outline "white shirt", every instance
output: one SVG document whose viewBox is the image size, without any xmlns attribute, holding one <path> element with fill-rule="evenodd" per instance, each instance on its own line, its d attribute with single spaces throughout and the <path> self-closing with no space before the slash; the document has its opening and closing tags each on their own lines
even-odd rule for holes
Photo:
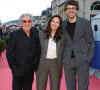
<svg viewBox="0 0 100 90">
<path fill-rule="evenodd" d="M 49 38 L 48 47 L 47 54 L 46 58 L 50 59 L 54 59 L 57 58 L 56 47 L 56 42 L 54 42 L 53 38 Z"/>
</svg>

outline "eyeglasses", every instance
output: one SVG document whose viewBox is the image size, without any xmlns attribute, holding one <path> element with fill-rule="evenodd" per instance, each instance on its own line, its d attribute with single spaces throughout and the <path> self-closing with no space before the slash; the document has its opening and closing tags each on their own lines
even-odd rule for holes
<svg viewBox="0 0 100 90">
<path fill-rule="evenodd" d="M 76 10 L 76 7 L 72 7 L 74 8 L 66 8 L 66 10 Z"/>
<path fill-rule="evenodd" d="M 33 21 L 30 20 L 26 21 L 28 20 L 22 20 L 22 23 L 31 23 Z"/>
</svg>

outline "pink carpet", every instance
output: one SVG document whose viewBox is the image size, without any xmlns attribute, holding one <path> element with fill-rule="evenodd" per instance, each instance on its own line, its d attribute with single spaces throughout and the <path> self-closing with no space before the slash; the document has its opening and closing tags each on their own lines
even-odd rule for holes
<svg viewBox="0 0 100 90">
<path fill-rule="evenodd" d="M 0 59 L 0 90 L 12 90 L 12 75 L 7 63 L 6 56 L 5 55 L 6 51 L 4 51 L 1 56 Z M 98 79 L 94 76 L 91 76 L 89 82 L 90 80 L 89 85 L 89 90 L 100 90 L 100 79 Z M 65 83 L 65 79 L 64 72 L 63 70 L 63 74 L 61 82 L 61 89 L 59 90 L 67 90 Z M 34 80 L 33 86 L 32 90 L 36 90 L 36 77 L 35 75 Z M 48 82 L 47 86 L 47 90 L 51 90 L 48 88 L 50 88 L 49 84 L 49 80 Z"/>
</svg>

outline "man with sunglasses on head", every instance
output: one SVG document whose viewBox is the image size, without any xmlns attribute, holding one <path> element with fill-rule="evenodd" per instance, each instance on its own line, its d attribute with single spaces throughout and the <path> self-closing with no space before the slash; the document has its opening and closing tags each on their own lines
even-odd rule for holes
<svg viewBox="0 0 100 90">
<path fill-rule="evenodd" d="M 63 23 L 63 31 L 65 39 L 65 43 L 63 59 L 65 75 L 66 84 L 67 86 L 67 90 L 77 90 L 76 88 L 77 84 L 76 86 L 76 79 L 78 82 L 78 90 L 88 90 L 89 78 L 89 63 L 93 55 L 94 51 L 94 47 L 95 47 L 93 35 L 91 28 L 90 22 L 88 20 L 78 17 L 77 14 L 79 9 L 79 5 L 78 1 L 72 0 L 68 1 L 68 0 L 67 1 L 65 4 L 65 13 L 67 16 L 67 21 L 66 19 Z M 77 80 L 76 78 L 77 76 Z"/>
<path fill-rule="evenodd" d="M 20 18 L 20 20 L 21 28 L 18 30 L 11 33 L 10 32 L 10 37 L 8 43 L 7 51 L 6 55 L 8 63 L 11 69 L 13 78 L 13 83 L 12 81 L 13 85 L 12 86 L 13 90 L 32 90 L 32 85 L 34 78 L 34 71 L 37 71 L 38 66 L 40 57 L 40 43 L 38 35 L 37 30 L 36 28 L 32 27 L 33 17 L 32 15 L 27 13 L 28 14 L 22 14 Z"/>
</svg>

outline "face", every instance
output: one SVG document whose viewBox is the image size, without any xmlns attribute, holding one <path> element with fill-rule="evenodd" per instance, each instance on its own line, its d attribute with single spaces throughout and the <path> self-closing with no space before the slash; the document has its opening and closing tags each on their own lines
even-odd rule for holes
<svg viewBox="0 0 100 90">
<path fill-rule="evenodd" d="M 78 12 L 78 9 L 77 11 L 76 6 L 72 5 L 67 5 L 66 8 L 65 15 L 66 13 L 69 19 L 73 19 L 77 17 L 76 16 Z"/>
<path fill-rule="evenodd" d="M 26 16 L 22 17 L 22 19 L 21 24 L 24 31 L 29 31 L 31 29 L 32 25 L 32 21 L 30 17 L 29 16 Z"/>
<path fill-rule="evenodd" d="M 57 30 L 59 28 L 60 24 L 60 19 L 58 17 L 54 17 L 51 21 L 51 22 L 50 26 L 52 30 Z"/>
</svg>

